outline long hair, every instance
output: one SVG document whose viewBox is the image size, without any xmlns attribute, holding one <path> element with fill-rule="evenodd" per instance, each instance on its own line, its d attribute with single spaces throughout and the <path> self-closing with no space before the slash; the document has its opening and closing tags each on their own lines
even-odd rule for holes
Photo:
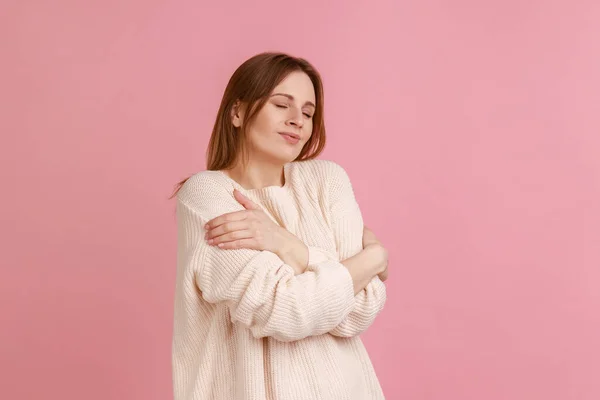
<svg viewBox="0 0 600 400">
<path fill-rule="evenodd" d="M 311 137 L 303 147 L 296 160 L 306 160 L 315 158 L 324 150 L 326 139 L 324 119 L 324 99 L 322 79 L 317 70 L 307 60 L 278 52 L 265 52 L 252 57 L 239 66 L 231 77 L 224 92 L 214 125 L 206 154 L 206 170 L 219 170 L 231 168 L 238 161 L 238 157 L 247 160 L 246 132 L 276 86 L 292 72 L 301 71 L 307 74 L 311 80 L 314 87 L 316 98 L 316 107 L 313 117 L 313 129 Z M 239 128 L 234 127 L 231 116 L 234 107 L 238 101 L 246 106 L 245 116 Z M 170 198 L 174 197 L 188 179 L 178 182 Z"/>
</svg>

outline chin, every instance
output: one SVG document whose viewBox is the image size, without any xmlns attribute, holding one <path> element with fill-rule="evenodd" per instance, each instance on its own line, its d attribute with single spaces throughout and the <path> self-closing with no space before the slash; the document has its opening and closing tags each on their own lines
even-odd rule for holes
<svg viewBox="0 0 600 400">
<path fill-rule="evenodd" d="M 275 157 L 276 162 L 283 165 L 293 161 L 297 158 L 297 154 L 296 156 L 285 157 L 281 155 Z"/>
<path fill-rule="evenodd" d="M 270 152 L 270 158 L 276 162 L 281 164 L 285 164 L 293 161 L 299 156 L 300 152 L 296 151 L 292 151 L 291 152 L 289 148 L 285 149 L 278 149 L 279 151 L 274 152 Z"/>
</svg>

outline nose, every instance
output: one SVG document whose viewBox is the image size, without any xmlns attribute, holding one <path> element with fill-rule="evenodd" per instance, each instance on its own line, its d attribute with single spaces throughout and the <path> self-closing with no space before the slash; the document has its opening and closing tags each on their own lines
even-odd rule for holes
<svg viewBox="0 0 600 400">
<path fill-rule="evenodd" d="M 304 123 L 304 119 L 303 117 L 302 110 L 296 109 L 295 107 L 291 107 L 290 110 L 290 115 L 287 121 L 287 125 L 295 126 L 298 128 L 302 128 Z"/>
</svg>

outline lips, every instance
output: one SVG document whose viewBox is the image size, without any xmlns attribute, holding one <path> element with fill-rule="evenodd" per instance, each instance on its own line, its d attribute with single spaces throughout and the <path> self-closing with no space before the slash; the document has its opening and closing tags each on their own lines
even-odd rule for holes
<svg viewBox="0 0 600 400">
<path fill-rule="evenodd" d="M 290 132 L 279 132 L 279 134 L 291 137 L 292 138 L 298 140 L 300 139 L 300 136 L 297 134 Z"/>
</svg>

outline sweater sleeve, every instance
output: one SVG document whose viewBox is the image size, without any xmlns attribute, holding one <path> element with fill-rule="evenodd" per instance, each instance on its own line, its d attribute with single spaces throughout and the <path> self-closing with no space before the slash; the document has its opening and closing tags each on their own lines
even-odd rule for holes
<svg viewBox="0 0 600 400">
<path fill-rule="evenodd" d="M 362 215 L 354 194 L 350 180 L 344 169 L 337 164 L 329 162 L 330 170 L 328 184 L 330 192 L 331 224 L 333 228 L 339 260 L 342 261 L 355 255 L 363 249 L 362 242 L 364 225 Z M 386 286 L 376 275 L 369 284 L 355 296 L 355 306 L 346 318 L 330 332 L 333 336 L 350 337 L 358 335 L 365 331 L 374 321 L 376 317 L 382 310 L 386 301 Z"/>
<path fill-rule="evenodd" d="M 204 237 L 206 222 L 218 215 L 237 210 L 233 209 L 215 211 L 211 206 L 208 216 L 201 212 L 207 207 L 190 205 L 179 198 L 177 204 L 177 218 L 181 238 L 178 243 L 185 262 L 194 273 L 196 284 L 207 302 L 226 304 L 229 310 L 232 323 L 248 328 L 255 338 L 272 337 L 281 341 L 292 341 L 329 332 L 341 323 L 349 314 L 355 303 L 352 278 L 344 267 L 333 260 L 327 260 L 316 251 L 311 252 L 311 271 L 295 276 L 293 268 L 285 263 L 273 252 L 245 249 L 225 250 L 208 245 Z M 201 202 L 210 201 L 215 194 L 213 190 L 202 197 Z M 217 208 L 233 204 L 226 198 L 221 198 Z"/>
</svg>

